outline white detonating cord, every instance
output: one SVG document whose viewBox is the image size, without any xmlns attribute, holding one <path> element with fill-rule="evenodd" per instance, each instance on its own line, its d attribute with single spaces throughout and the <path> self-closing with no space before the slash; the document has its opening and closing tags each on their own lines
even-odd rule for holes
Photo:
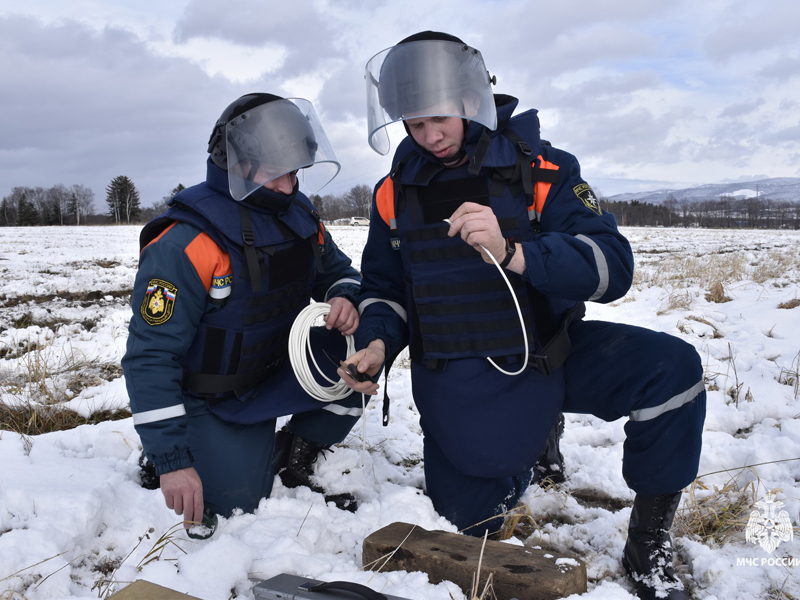
<svg viewBox="0 0 800 600">
<path fill-rule="evenodd" d="M 521 374 L 526 370 L 528 363 L 528 356 L 529 348 L 527 335 L 521 310 L 515 293 L 503 269 L 493 255 L 482 245 L 478 244 L 486 253 L 499 271 L 505 282 L 510 292 L 515 305 L 520 322 L 523 336 L 525 349 L 523 365 L 517 372 L 509 372 L 504 370 L 489 357 L 486 358 L 494 367 L 502 373 L 511 376 L 515 376 Z M 445 223 L 452 224 L 449 219 L 444 219 Z"/>
<path fill-rule="evenodd" d="M 321 302 L 313 302 L 303 309 L 294 321 L 290 331 L 288 345 L 290 363 L 297 379 L 303 389 L 312 397 L 321 402 L 331 402 L 344 399 L 354 391 L 349 388 L 342 378 L 335 382 L 326 376 L 317 363 L 311 348 L 310 339 L 310 331 L 316 320 L 329 314 L 331 306 L 327 303 Z M 363 424 L 362 447 L 362 468 L 366 449 L 366 397 L 362 393 L 362 416 Z M 324 386 L 319 384 L 312 373 L 307 359 L 309 355 L 317 371 L 332 386 Z M 346 335 L 347 347 L 346 356 L 350 356 L 355 353 L 355 347 L 353 335 Z"/>
</svg>

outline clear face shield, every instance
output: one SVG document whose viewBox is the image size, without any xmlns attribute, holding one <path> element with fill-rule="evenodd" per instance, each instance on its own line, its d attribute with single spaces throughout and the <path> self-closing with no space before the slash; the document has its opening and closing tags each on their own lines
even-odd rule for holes
<svg viewBox="0 0 800 600">
<path fill-rule="evenodd" d="M 392 123 L 411 118 L 440 116 L 457 117 L 478 122 L 492 130 L 497 128 L 497 115 L 489 76 L 479 51 L 461 43 L 439 40 L 421 40 L 400 44 L 376 54 L 366 65 L 368 127 L 368 141 L 373 150 L 383 155 L 389 153 L 390 143 L 385 127 Z"/>
<path fill-rule="evenodd" d="M 233 198 L 240 201 L 265 184 L 286 174 L 299 170 L 298 177 L 302 186 L 309 194 L 316 192 L 328 183 L 338 174 L 340 167 L 312 105 L 308 100 L 294 98 L 273 101 L 256 107 L 230 120 L 226 126 L 226 136 L 229 188 Z"/>
</svg>

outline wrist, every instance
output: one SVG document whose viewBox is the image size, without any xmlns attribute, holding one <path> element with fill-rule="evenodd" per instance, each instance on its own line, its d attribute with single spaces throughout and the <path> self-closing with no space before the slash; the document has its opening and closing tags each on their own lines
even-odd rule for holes
<svg viewBox="0 0 800 600">
<path fill-rule="evenodd" d="M 502 268 L 506 268 L 511 262 L 516 252 L 516 245 L 513 239 L 509 238 L 505 238 L 505 249 L 506 253 L 504 259 L 498 264 Z"/>
<path fill-rule="evenodd" d="M 367 346 L 368 349 L 378 350 L 379 351 L 385 353 L 386 346 L 383 340 L 378 338 L 369 343 Z"/>
</svg>

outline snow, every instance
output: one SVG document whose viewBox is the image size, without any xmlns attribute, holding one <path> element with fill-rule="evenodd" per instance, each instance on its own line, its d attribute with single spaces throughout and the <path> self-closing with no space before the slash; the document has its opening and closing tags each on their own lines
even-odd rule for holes
<svg viewBox="0 0 800 600">
<path fill-rule="evenodd" d="M 719 194 L 722 196 L 728 196 L 750 198 L 755 198 L 760 194 L 755 190 L 745 188 L 738 190 L 725 194 Z"/>
<path fill-rule="evenodd" d="M 158 491 L 143 490 L 138 483 L 139 440 L 130 418 L 27 438 L 0 430 L 0 599 L 34 600 L 48 598 L 83 599 L 103 597 L 140 578 L 204 599 L 251 599 L 253 582 L 285 572 L 323 580 L 351 580 L 398 597 L 434 600 L 465 598 L 453 583 L 431 584 L 423 573 L 367 572 L 361 568 L 361 543 L 369 533 L 398 520 L 425 528 L 455 531 L 455 527 L 436 513 L 424 492 L 421 436 L 407 368 L 397 363 L 389 380 L 393 416 L 388 427 L 381 427 L 381 402 L 374 400 L 367 410 L 367 454 L 361 467 L 361 425 L 318 466 L 319 481 L 332 492 L 352 491 L 361 502 L 356 514 L 340 511 L 306 488 L 287 489 L 277 480 L 272 498 L 262 500 L 256 513 L 223 518 L 215 535 L 206 541 L 188 540 Z M 795 525 L 800 511 L 800 401 L 796 382 L 800 361 L 800 308 L 778 308 L 800 298 L 800 232 L 651 229 L 624 229 L 637 255 L 638 283 L 625 298 L 609 305 L 589 305 L 587 318 L 609 319 L 671 333 L 693 344 L 703 358 L 709 393 L 699 484 L 692 490 L 701 500 L 727 485 L 754 486 L 758 498 L 773 489 Z M 129 298 L 136 269 L 138 227 L 0 228 L 0 400 L 8 404 L 30 401 L 35 390 L 23 379 L 38 363 L 50 377 L 49 389 L 81 414 L 127 406 L 126 386 L 116 366 L 124 351 L 130 314 Z M 569 480 L 558 489 L 531 488 L 524 496 L 541 529 L 528 540 L 512 540 L 586 560 L 590 591 L 579 597 L 594 600 L 633 598 L 633 589 L 620 564 L 632 497 L 620 474 L 625 422 L 606 423 L 584 415 L 568 415 L 562 446 Z M 680 574 L 694 598 L 730 600 L 800 595 L 797 576 L 800 538 L 782 543 L 771 555 L 746 540 L 743 526 L 717 542 L 673 532 Z M 714 303 L 705 298 L 719 259 L 736 257 L 738 271 L 721 281 L 730 302 Z M 332 235 L 358 266 L 368 229 L 332 226 Z M 78 357 L 87 363 L 87 384 L 69 389 L 67 366 Z M 663 272 L 687 268 L 686 276 L 667 278 Z"/>
</svg>

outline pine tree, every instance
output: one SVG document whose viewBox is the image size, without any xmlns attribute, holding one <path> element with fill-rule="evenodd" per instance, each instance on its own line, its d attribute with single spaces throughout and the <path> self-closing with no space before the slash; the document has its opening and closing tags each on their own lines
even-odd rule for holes
<svg viewBox="0 0 800 600">
<path fill-rule="evenodd" d="M 35 226 L 39 225 L 40 216 L 33 202 L 29 201 L 24 193 L 19 200 L 17 218 L 17 226 Z"/>
<path fill-rule="evenodd" d="M 114 223 L 125 223 L 129 224 L 137 218 L 141 210 L 139 195 L 132 181 L 126 176 L 117 176 L 110 183 L 106 189 L 107 193 L 107 202 L 109 206 L 109 215 L 112 219 Z"/>
<path fill-rule="evenodd" d="M 320 216 L 320 218 L 324 218 L 323 213 L 323 201 L 322 197 L 318 194 L 314 194 L 309 197 L 314 207 L 317 211 Z"/>
<path fill-rule="evenodd" d="M 181 183 L 180 183 L 174 188 L 173 189 L 168 198 L 166 198 L 167 202 L 167 203 L 176 195 L 187 188 Z"/>
</svg>

